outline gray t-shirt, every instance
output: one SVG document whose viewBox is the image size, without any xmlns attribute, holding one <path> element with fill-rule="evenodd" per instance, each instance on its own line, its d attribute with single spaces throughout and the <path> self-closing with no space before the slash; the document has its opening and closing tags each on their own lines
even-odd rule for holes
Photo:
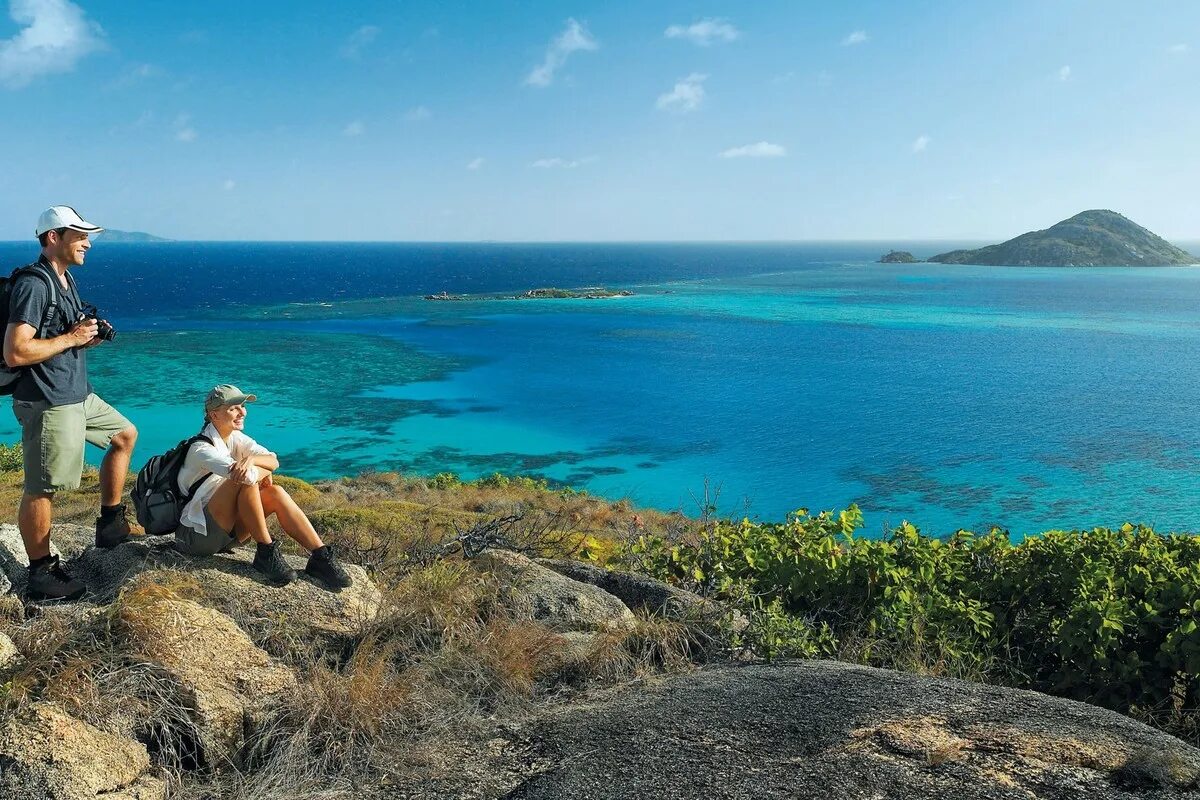
<svg viewBox="0 0 1200 800">
<path fill-rule="evenodd" d="M 84 401 L 92 389 L 87 377 L 86 348 L 76 347 L 65 351 L 45 361 L 26 367 L 14 390 L 14 400 L 35 401 L 47 400 L 52 406 L 67 405 Z M 9 324 L 23 322 L 39 330 L 37 338 L 51 338 L 66 332 L 82 314 L 83 304 L 72 279 L 68 275 L 66 288 L 59 282 L 56 290 L 58 309 L 44 329 L 40 329 L 50 302 L 50 289 L 46 280 L 37 275 L 22 273 L 13 284 L 10 295 Z M 45 270 L 57 281 L 54 269 L 43 263 L 33 269 Z"/>
</svg>

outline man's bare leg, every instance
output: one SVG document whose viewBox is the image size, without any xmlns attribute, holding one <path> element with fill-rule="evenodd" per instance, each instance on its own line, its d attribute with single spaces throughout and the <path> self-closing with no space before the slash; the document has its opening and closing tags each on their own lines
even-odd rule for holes
<svg viewBox="0 0 1200 800">
<path fill-rule="evenodd" d="M 101 506 L 114 506 L 120 502 L 137 438 L 137 429 L 131 426 L 114 436 L 111 441 L 100 466 Z"/>
<path fill-rule="evenodd" d="M 22 495 L 19 507 L 18 525 L 27 555 L 31 561 L 48 556 L 50 552 L 50 530 L 52 518 L 52 493 L 38 493 L 32 494 L 27 492 Z"/>
</svg>

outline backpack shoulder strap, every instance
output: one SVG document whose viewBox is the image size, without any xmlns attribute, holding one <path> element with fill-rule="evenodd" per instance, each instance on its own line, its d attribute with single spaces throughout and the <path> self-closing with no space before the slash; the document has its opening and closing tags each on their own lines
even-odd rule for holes
<svg viewBox="0 0 1200 800">
<path fill-rule="evenodd" d="M 21 267 L 13 271 L 9 278 L 10 286 L 14 284 L 17 279 L 25 275 L 36 275 L 46 282 L 49 292 L 49 301 L 37 330 L 37 335 L 41 336 L 59 308 L 59 286 L 56 277 L 38 261 L 33 264 Z"/>
<path fill-rule="evenodd" d="M 209 476 L 214 473 L 206 472 L 198 477 L 189 488 L 184 499 L 190 499 Z M 213 444 L 212 438 L 202 433 L 194 436 L 189 439 L 184 449 L 185 457 L 191 446 L 200 441 L 204 441 L 211 445 Z"/>
</svg>

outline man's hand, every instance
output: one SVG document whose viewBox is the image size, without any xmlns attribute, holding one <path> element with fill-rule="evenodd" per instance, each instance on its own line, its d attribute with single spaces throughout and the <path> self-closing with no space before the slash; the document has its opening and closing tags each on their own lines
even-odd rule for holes
<svg viewBox="0 0 1200 800">
<path fill-rule="evenodd" d="M 97 325 L 97 335 L 93 337 L 91 341 L 88 342 L 82 347 L 89 348 L 96 346 L 100 344 L 105 340 L 101 338 L 98 334 L 98 322 Z M 100 321 L 107 322 L 106 320 L 102 320 Z"/>
<path fill-rule="evenodd" d="M 86 347 L 98 343 L 98 324 L 96 319 L 92 318 L 88 318 L 77 322 L 65 335 L 70 342 L 72 347 Z"/>
</svg>

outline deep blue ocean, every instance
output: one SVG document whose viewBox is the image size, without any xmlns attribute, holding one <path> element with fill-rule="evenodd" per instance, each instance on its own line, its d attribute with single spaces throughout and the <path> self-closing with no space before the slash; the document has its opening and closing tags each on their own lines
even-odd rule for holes
<svg viewBox="0 0 1200 800">
<path fill-rule="evenodd" d="M 231 382 L 259 395 L 247 431 L 280 454 L 284 472 L 311 479 L 378 469 L 477 476 L 499 470 L 541 476 L 613 498 L 694 513 L 707 480 L 723 513 L 777 520 L 796 508 L 864 507 L 870 533 L 906 518 L 932 534 L 997 525 L 1019 534 L 1141 520 L 1164 530 L 1200 530 L 1200 434 L 1195 397 L 1200 385 L 1200 268 L 999 268 L 871 263 L 893 246 L 928 256 L 966 243 L 644 244 L 115 244 L 99 240 L 76 275 L 82 294 L 119 327 L 118 340 L 91 351 L 94 387 L 142 430 L 136 465 L 196 430 L 204 391 L 215 382 Z M 538 286 L 632 288 L 634 297 L 603 300 L 425 301 L 425 293 L 514 293 Z M 0 243 L 0 264 L 6 269 L 36 257 L 30 244 Z M 2 413 L 0 441 L 18 439 L 16 421 Z"/>
</svg>

